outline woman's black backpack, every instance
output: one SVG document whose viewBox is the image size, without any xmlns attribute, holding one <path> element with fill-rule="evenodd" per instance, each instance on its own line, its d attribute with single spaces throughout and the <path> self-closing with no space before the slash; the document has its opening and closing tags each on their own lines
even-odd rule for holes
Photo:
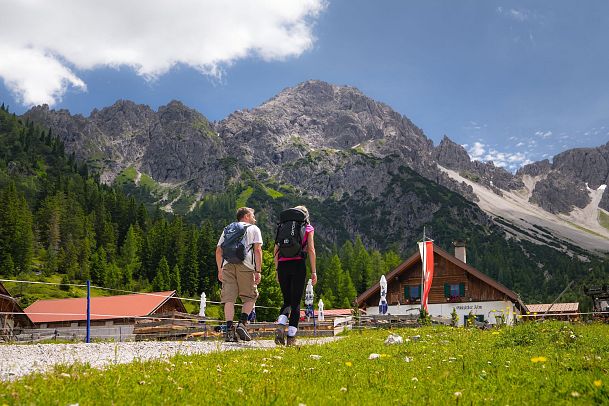
<svg viewBox="0 0 609 406">
<path fill-rule="evenodd" d="M 307 214 L 301 210 L 294 208 L 284 210 L 280 213 L 279 220 L 277 227 L 275 242 L 278 247 L 278 252 L 279 258 L 291 258 L 298 257 L 305 258 L 306 254 L 302 242 L 304 238 L 306 227 L 309 221 Z"/>
</svg>

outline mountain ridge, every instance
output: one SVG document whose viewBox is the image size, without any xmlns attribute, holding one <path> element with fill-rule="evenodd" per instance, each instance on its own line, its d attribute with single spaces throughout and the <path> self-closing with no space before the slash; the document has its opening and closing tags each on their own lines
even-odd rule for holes
<svg viewBox="0 0 609 406">
<path fill-rule="evenodd" d="M 228 185 L 240 182 L 245 172 L 251 172 L 258 181 L 290 185 L 316 198 L 337 200 L 362 192 L 371 199 L 392 195 L 388 191 L 401 166 L 408 167 L 428 180 L 441 185 L 475 203 L 481 199 L 473 189 L 477 183 L 500 197 L 507 193 L 527 193 L 530 207 L 539 207 L 551 214 L 565 214 L 588 207 L 592 199 L 585 184 L 588 178 L 595 184 L 601 181 L 606 172 L 585 169 L 587 164 L 606 160 L 603 148 L 593 155 L 585 149 L 565 151 L 560 165 L 541 162 L 529 165 L 513 174 L 491 163 L 472 161 L 463 147 L 446 137 L 437 146 L 411 121 L 385 104 L 369 98 L 357 89 L 318 81 L 308 81 L 283 90 L 256 108 L 234 112 L 218 123 L 211 123 L 201 114 L 176 101 L 160 107 L 156 113 L 149 107 L 122 100 L 105 109 L 93 111 L 89 118 L 71 116 L 64 110 L 55 113 L 47 108 L 33 108 L 24 117 L 52 128 L 66 143 L 66 148 L 92 163 L 102 174 L 102 180 L 109 183 L 130 166 L 161 183 L 180 186 L 200 198 L 225 190 Z M 603 193 L 598 205 L 599 209 L 608 210 L 609 193 Z M 391 212 L 389 224 L 400 224 L 397 213 Z M 594 156 L 577 167 L 580 154 Z M 442 168 L 454 170 L 459 176 L 451 175 Z M 487 209 L 492 218 L 498 214 Z"/>
</svg>

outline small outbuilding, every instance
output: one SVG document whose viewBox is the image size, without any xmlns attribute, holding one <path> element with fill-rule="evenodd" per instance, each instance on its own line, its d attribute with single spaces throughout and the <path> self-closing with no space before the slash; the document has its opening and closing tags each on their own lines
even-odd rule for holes
<svg viewBox="0 0 609 406">
<path fill-rule="evenodd" d="M 90 299 L 91 326 L 133 325 L 137 319 L 176 311 L 186 313 L 186 309 L 180 298 L 176 296 L 176 291 L 167 291 L 163 292 L 143 293 L 116 296 L 94 297 Z M 39 300 L 27 307 L 24 311 L 38 328 L 77 327 L 86 325 L 87 298 L 70 298 L 63 299 Z"/>
<path fill-rule="evenodd" d="M 0 281 L 0 337 L 6 338 L 10 338 L 16 334 L 18 334 L 21 329 L 33 327 L 33 323 L 20 307 L 17 301 L 8 291 Z"/>
<path fill-rule="evenodd" d="M 572 302 L 570 303 L 538 304 L 527 304 L 528 312 L 526 319 L 553 319 L 573 321 L 579 320 L 579 302 Z"/>
</svg>

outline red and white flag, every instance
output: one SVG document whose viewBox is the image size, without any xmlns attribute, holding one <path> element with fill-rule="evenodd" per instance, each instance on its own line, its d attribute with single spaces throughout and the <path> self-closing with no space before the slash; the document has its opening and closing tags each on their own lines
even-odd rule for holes
<svg viewBox="0 0 609 406">
<path fill-rule="evenodd" d="M 421 300 L 422 307 L 428 312 L 428 297 L 430 289 L 432 284 L 434 269 L 433 246 L 433 241 L 418 242 L 421 257 L 422 261 L 423 279 L 423 284 L 422 288 L 423 290 Z"/>
</svg>

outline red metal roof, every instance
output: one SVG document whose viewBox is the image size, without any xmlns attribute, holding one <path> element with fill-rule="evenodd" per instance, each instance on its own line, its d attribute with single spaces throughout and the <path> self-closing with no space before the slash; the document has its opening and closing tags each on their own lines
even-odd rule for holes
<svg viewBox="0 0 609 406">
<path fill-rule="evenodd" d="M 175 291 L 160 292 L 102 297 L 91 297 L 91 320 L 103 320 L 134 317 L 140 317 L 149 315 L 165 302 L 175 295 Z M 27 307 L 24 311 L 34 323 L 39 323 L 65 321 L 75 321 L 86 320 L 86 298 L 71 298 L 63 299 L 40 300 Z"/>
<path fill-rule="evenodd" d="M 570 303 L 556 303 L 552 305 L 550 304 L 527 304 L 527 309 L 528 307 L 530 313 L 546 313 L 550 308 L 549 314 L 553 313 L 572 312 L 577 312 L 579 309 L 579 302 L 572 302 Z"/>
</svg>

